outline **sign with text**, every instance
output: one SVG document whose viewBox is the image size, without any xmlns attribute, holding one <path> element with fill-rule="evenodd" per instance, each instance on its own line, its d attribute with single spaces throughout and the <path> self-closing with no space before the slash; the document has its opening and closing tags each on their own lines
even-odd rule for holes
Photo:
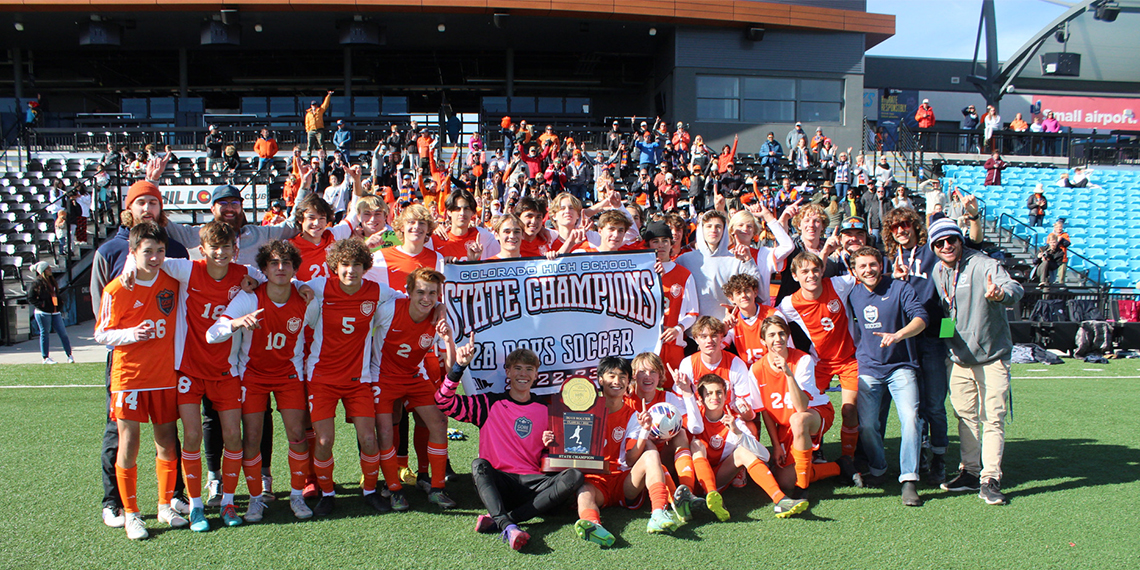
<svg viewBox="0 0 1140 570">
<path fill-rule="evenodd" d="M 654 272 L 655 255 L 648 252 L 614 252 L 569 255 L 555 259 L 529 258 L 446 264 L 443 299 L 450 325 L 460 346 L 474 336 L 475 354 L 463 382 L 466 393 L 502 392 L 505 386 L 504 364 L 507 354 L 522 347 L 533 351 L 541 362 L 533 393 L 543 395 L 557 393 L 565 379 L 578 376 L 595 380 L 597 362 L 608 355 L 630 359 L 640 352 L 652 351 L 660 334 L 664 306 L 659 275 Z"/>
<path fill-rule="evenodd" d="M 210 197 L 215 186 L 195 185 L 181 185 L 177 186 L 159 186 L 163 199 L 163 209 L 168 211 L 191 210 L 210 210 Z M 257 205 L 259 211 L 267 208 L 268 204 L 267 187 L 259 184 L 256 188 L 257 194 Z M 253 190 L 251 186 L 247 186 L 240 191 L 243 199 L 243 207 L 247 209 L 253 209 Z"/>
<path fill-rule="evenodd" d="M 1118 98 L 1072 97 L 1047 96 L 1031 96 L 1032 105 L 1043 115 L 1051 111 L 1063 127 L 1109 130 L 1137 130 L 1138 120 L 1136 113 L 1140 106 L 1140 99 Z"/>
</svg>

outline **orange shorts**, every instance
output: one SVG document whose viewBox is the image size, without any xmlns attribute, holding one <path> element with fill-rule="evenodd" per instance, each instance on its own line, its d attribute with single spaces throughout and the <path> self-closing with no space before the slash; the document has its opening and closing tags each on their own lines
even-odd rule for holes
<svg viewBox="0 0 1140 570">
<path fill-rule="evenodd" d="M 308 399 L 311 421 L 315 422 L 335 417 L 335 411 L 338 402 L 343 401 L 346 413 L 349 418 L 360 417 L 374 417 L 374 409 L 372 399 L 370 395 L 370 385 L 363 383 L 333 384 L 321 382 L 308 382 Z"/>
<path fill-rule="evenodd" d="M 435 406 L 435 385 L 427 379 L 418 376 L 403 379 L 385 378 L 372 386 L 374 414 L 392 414 L 394 402 L 403 402 L 404 410 L 409 410 L 424 406 Z"/>
<path fill-rule="evenodd" d="M 858 391 L 858 364 L 856 359 L 852 358 L 837 363 L 833 363 L 822 361 L 817 362 L 815 369 L 816 382 L 819 390 L 822 394 L 830 386 L 832 377 L 836 375 L 840 376 L 840 385 L 843 390 Z"/>
<path fill-rule="evenodd" d="M 591 484 L 601 492 L 603 500 L 597 507 L 623 506 L 632 510 L 638 508 L 642 505 L 645 495 L 644 491 L 632 500 L 626 500 L 624 492 L 624 485 L 629 475 L 628 470 L 623 472 L 604 474 L 585 474 L 585 481 Z"/>
<path fill-rule="evenodd" d="M 828 403 L 822 406 L 817 406 L 810 408 L 820 414 L 822 422 L 818 433 L 812 435 L 812 450 L 814 451 L 819 449 L 824 435 L 834 423 L 835 411 L 832 403 Z M 778 425 L 777 432 L 780 445 L 784 453 L 784 464 L 778 466 L 782 467 L 792 464 L 793 461 L 791 453 L 793 446 L 794 437 L 792 431 L 789 426 Z"/>
<path fill-rule="evenodd" d="M 174 389 L 123 391 L 113 393 L 110 417 L 114 420 L 127 420 L 158 425 L 174 422 L 178 419 L 177 400 Z"/>
<path fill-rule="evenodd" d="M 437 390 L 443 380 L 444 372 L 441 367 L 441 363 L 438 355 L 434 352 L 430 352 L 425 355 L 423 363 L 424 368 L 426 371 L 427 377 Z"/>
<path fill-rule="evenodd" d="M 218 380 L 203 380 L 179 373 L 177 388 L 177 402 L 179 406 L 186 404 L 200 404 L 203 397 L 208 399 L 216 411 L 224 411 L 242 408 L 241 398 L 242 394 L 240 379 L 233 376 Z"/>
<path fill-rule="evenodd" d="M 243 414 L 249 414 L 267 411 L 269 394 L 273 392 L 278 410 L 285 409 L 306 410 L 306 398 L 305 383 L 297 379 L 270 379 L 247 373 L 241 378 L 242 399 L 241 404 Z"/>
</svg>

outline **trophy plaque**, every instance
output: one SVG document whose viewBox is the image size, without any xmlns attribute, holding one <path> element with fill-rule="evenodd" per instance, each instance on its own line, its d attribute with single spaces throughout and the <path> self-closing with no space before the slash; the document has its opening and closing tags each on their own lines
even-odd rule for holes
<svg viewBox="0 0 1140 570">
<path fill-rule="evenodd" d="M 550 421 L 555 440 L 550 453 L 543 460 L 543 471 L 559 471 L 575 467 L 585 473 L 608 473 L 607 463 L 604 458 L 605 432 L 605 400 L 599 396 L 597 389 L 591 381 L 583 377 L 571 377 L 564 382 L 559 393 L 552 400 L 550 407 Z"/>
</svg>

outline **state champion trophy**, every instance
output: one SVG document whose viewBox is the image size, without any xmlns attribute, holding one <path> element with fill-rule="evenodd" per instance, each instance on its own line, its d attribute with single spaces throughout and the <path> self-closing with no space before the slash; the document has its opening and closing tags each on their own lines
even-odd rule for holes
<svg viewBox="0 0 1140 570">
<path fill-rule="evenodd" d="M 559 471 L 575 467 L 585 473 L 608 473 L 608 468 L 604 456 L 605 434 L 605 399 L 600 397 L 594 384 L 585 377 L 571 377 L 564 382 L 559 393 L 553 398 L 550 405 L 551 425 L 555 440 L 551 453 L 543 459 L 542 471 Z"/>
</svg>

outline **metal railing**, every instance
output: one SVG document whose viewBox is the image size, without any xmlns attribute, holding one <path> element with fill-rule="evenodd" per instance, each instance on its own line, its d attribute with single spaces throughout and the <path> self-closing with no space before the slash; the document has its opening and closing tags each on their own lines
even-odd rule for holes
<svg viewBox="0 0 1140 570">
<path fill-rule="evenodd" d="M 995 149 L 1007 156 L 1044 156 L 1067 157 L 1073 140 L 1082 136 L 1067 132 L 1054 133 L 1016 132 L 1005 130 L 994 131 L 990 142 L 985 142 L 983 130 L 936 128 L 918 129 L 916 133 L 918 142 L 925 152 L 946 153 L 965 153 L 980 152 L 987 155 Z"/>
<path fill-rule="evenodd" d="M 1016 239 L 1022 242 L 1031 256 L 1035 256 L 1040 249 L 1040 234 L 1031 226 L 1007 213 L 1002 212 L 997 220 L 997 229 L 1006 231 L 1011 239 Z M 1066 252 L 1070 256 L 1077 256 L 1087 264 L 1088 269 L 1082 270 L 1069 266 L 1067 270 L 1080 274 L 1085 281 L 1101 286 L 1103 277 L 1103 267 L 1090 259 L 1070 249 Z M 1027 237 L 1020 236 L 1017 232 L 1024 228 Z"/>
</svg>

